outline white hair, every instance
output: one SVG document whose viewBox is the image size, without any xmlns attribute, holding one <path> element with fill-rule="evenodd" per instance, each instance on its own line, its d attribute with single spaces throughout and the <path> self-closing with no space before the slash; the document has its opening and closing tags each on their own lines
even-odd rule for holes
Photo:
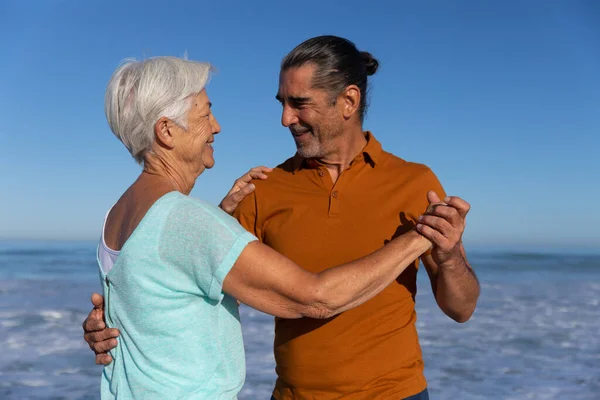
<svg viewBox="0 0 600 400">
<path fill-rule="evenodd" d="M 187 130 L 187 116 L 192 104 L 191 96 L 200 93 L 209 81 L 212 66 L 208 63 L 191 61 L 175 57 L 154 57 L 142 61 L 127 59 L 117 68 L 109 81 L 105 95 L 105 112 L 108 123 L 112 131 L 127 148 L 136 161 L 141 164 L 147 151 L 149 151 L 154 139 L 154 126 L 160 118 L 165 117 L 170 119 Z"/>
</svg>

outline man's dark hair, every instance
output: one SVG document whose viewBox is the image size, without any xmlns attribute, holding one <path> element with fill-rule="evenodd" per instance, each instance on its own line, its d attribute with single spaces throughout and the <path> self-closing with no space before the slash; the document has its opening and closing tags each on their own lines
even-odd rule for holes
<svg viewBox="0 0 600 400">
<path fill-rule="evenodd" d="M 367 98 L 368 81 L 367 77 L 374 74 L 378 69 L 379 63 L 370 53 L 358 50 L 353 42 L 343 38 L 334 36 L 319 36 L 307 40 L 296 47 L 283 59 L 281 66 L 282 71 L 303 66 L 309 62 L 316 66 L 312 84 L 314 88 L 324 89 L 329 92 L 334 102 L 337 96 L 349 85 L 356 85 L 360 90 L 361 97 L 359 107 L 359 117 L 362 122 L 368 105 Z"/>
</svg>

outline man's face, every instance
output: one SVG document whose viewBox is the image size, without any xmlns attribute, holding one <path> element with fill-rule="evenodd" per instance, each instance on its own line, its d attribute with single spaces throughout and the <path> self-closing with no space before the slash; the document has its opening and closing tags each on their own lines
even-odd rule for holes
<svg viewBox="0 0 600 400">
<path fill-rule="evenodd" d="M 316 89 L 312 87 L 312 79 L 315 66 L 309 63 L 297 68 L 293 68 L 280 72 L 279 87 L 277 98 L 283 106 L 282 117 L 282 125 L 289 128 L 295 141 L 298 153 L 305 158 L 323 158 L 335 148 L 334 139 L 342 135 L 344 119 L 340 110 L 339 104 L 333 102 L 330 94 L 322 89 Z"/>
</svg>

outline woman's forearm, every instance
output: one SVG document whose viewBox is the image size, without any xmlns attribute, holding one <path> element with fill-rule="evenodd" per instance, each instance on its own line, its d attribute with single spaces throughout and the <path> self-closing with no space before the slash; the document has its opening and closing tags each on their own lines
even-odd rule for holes
<svg viewBox="0 0 600 400">
<path fill-rule="evenodd" d="M 411 231 L 396 238 L 380 249 L 362 258 L 324 271 L 318 274 L 316 296 L 314 300 L 318 305 L 309 312 L 319 314 L 311 316 L 314 318 L 326 318 L 352 308 L 369 300 L 385 288 L 405 270 L 408 266 L 431 246 L 430 242 L 415 231 Z"/>
<path fill-rule="evenodd" d="M 317 274 L 307 271 L 267 246 L 257 242 L 249 243 L 223 281 L 223 290 L 240 301 L 261 311 L 283 318 L 327 318 L 363 303 L 373 297 L 393 281 L 416 259 L 431 246 L 430 242 L 415 231 L 410 231 L 393 240 L 382 248 L 360 259 L 328 269 Z"/>
</svg>

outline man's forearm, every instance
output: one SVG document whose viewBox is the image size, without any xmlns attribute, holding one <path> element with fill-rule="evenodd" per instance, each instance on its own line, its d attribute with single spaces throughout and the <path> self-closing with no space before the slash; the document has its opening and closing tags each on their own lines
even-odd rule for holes
<svg viewBox="0 0 600 400">
<path fill-rule="evenodd" d="M 436 283 L 436 291 L 435 295 L 437 303 L 446 314 L 458 322 L 466 322 L 474 312 L 480 291 L 479 283 L 475 274 L 468 262 L 466 258 L 464 249 L 461 243 L 461 256 L 439 267 Z"/>
</svg>

